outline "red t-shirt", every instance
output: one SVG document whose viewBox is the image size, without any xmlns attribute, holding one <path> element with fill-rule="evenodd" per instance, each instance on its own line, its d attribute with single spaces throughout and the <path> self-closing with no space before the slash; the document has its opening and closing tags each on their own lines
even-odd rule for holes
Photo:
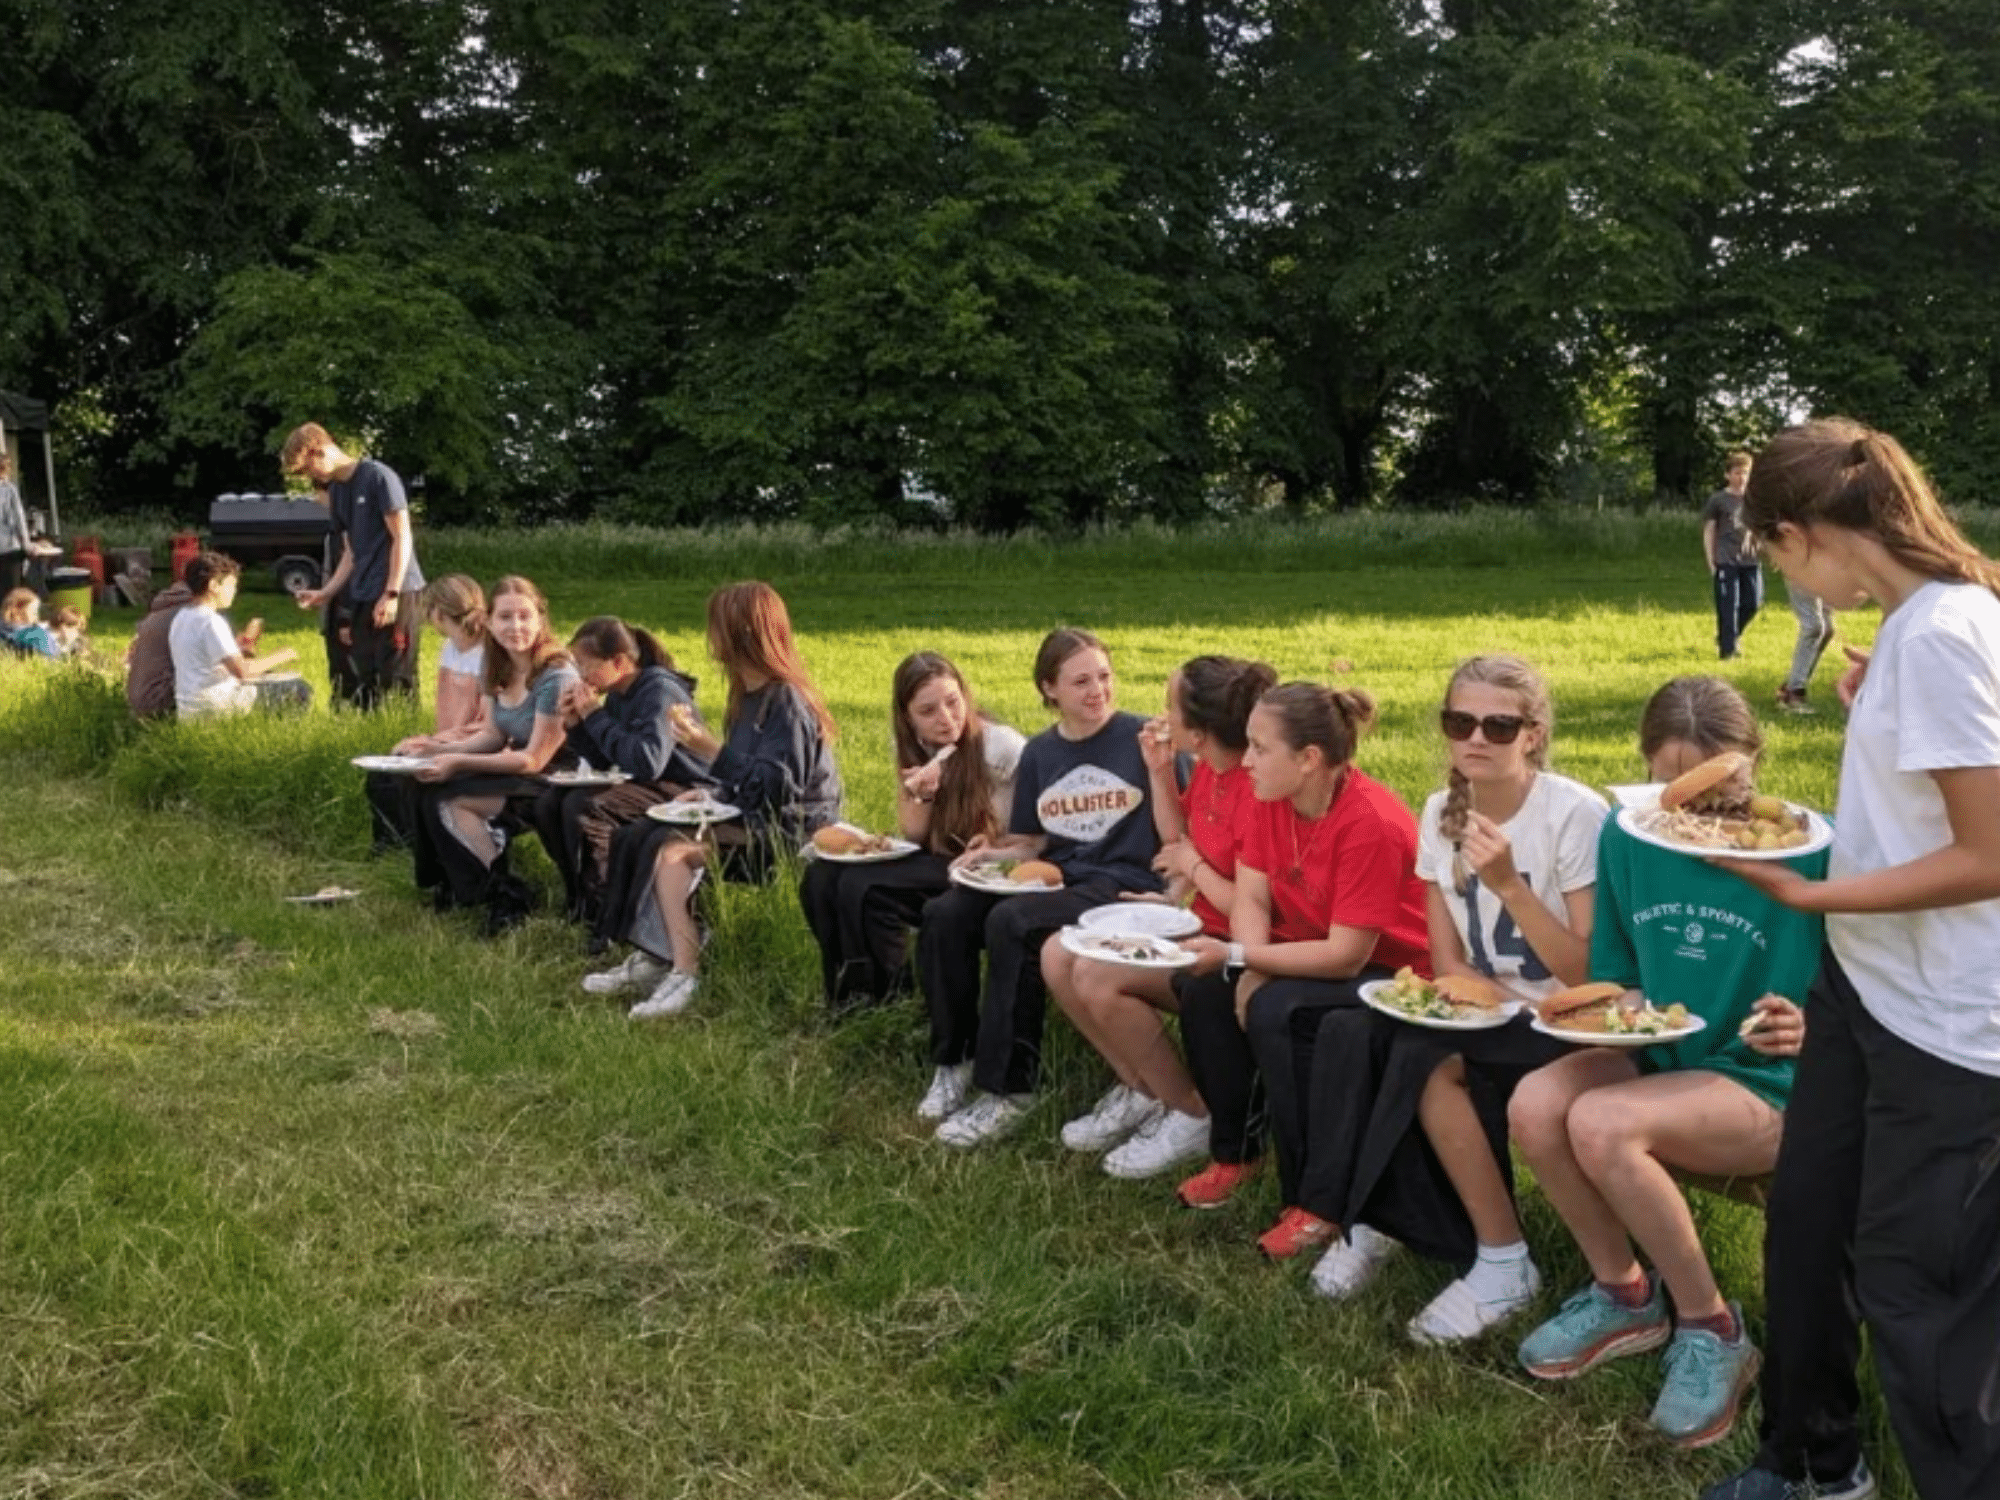
<svg viewBox="0 0 2000 1500">
<path fill-rule="evenodd" d="M 1349 770 L 1328 812 L 1316 821 L 1303 819 L 1288 800 L 1256 803 L 1238 863 L 1264 873 L 1271 888 L 1273 942 L 1323 940 L 1334 925 L 1377 931 L 1379 936 L 1369 962 L 1395 969 L 1407 965 L 1430 975 L 1425 884 L 1414 874 L 1419 829 L 1414 816 L 1392 791 L 1357 770 Z"/>
<path fill-rule="evenodd" d="M 1203 860 L 1221 876 L 1233 881 L 1239 855 L 1255 803 L 1248 773 L 1240 764 L 1219 776 L 1206 761 L 1198 761 L 1192 776 L 1180 799 L 1190 841 Z M 1228 939 L 1228 919 L 1198 890 L 1190 907 L 1207 935 Z"/>
</svg>

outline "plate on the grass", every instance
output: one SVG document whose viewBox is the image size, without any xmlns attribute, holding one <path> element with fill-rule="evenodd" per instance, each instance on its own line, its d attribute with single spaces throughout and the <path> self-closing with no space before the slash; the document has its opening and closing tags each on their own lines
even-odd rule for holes
<svg viewBox="0 0 2000 1500">
<path fill-rule="evenodd" d="M 951 868 L 949 877 L 954 884 L 989 895 L 1010 896 L 1033 893 L 1045 893 L 1062 888 L 1034 882 L 1017 882 L 1000 862 L 982 861 Z M 1008 863 L 1026 863 L 1022 860 Z"/>
<path fill-rule="evenodd" d="M 1362 984 L 1357 991 L 1364 1003 L 1374 1010 L 1393 1019 L 1428 1028 L 1451 1031 L 1474 1031 L 1498 1028 L 1507 1024 L 1523 1009 L 1521 1002 L 1510 999 L 1494 1010 L 1467 1010 L 1463 1014 L 1445 1017 L 1416 1014 L 1403 1009 L 1384 997 L 1395 987 L 1393 981 L 1377 980 Z"/>
<path fill-rule="evenodd" d="M 360 890 L 338 886 L 327 886 L 311 894 L 288 896 L 284 898 L 288 903 L 303 905 L 331 905 L 353 900 L 361 894 Z"/>
<path fill-rule="evenodd" d="M 1194 936 L 1202 930 L 1200 920 L 1190 910 L 1164 902 L 1132 901 L 1106 904 L 1086 911 L 1078 919 L 1076 925 L 1086 931 L 1119 933 L 1177 939 Z"/>
<path fill-rule="evenodd" d="M 426 768 L 432 763 L 428 757 L 395 754 L 357 755 L 350 760 L 352 765 L 366 771 L 400 774 L 411 774 Z"/>
<path fill-rule="evenodd" d="M 618 769 L 573 768 L 548 773 L 545 779 L 552 785 L 576 787 L 608 786 L 621 784 L 631 779 L 630 774 Z"/>
<path fill-rule="evenodd" d="M 1643 842 L 1674 852 L 1699 858 L 1733 858 L 1757 861 L 1782 861 L 1812 854 L 1828 847 L 1833 842 L 1833 828 L 1829 820 L 1817 812 L 1786 802 L 1788 813 L 1805 815 L 1807 837 L 1804 843 L 1781 849 L 1748 849 L 1684 842 L 1646 825 L 1659 814 L 1657 808 L 1622 807 L 1616 815 L 1619 825 L 1627 832 Z"/>
<path fill-rule="evenodd" d="M 647 809 L 647 816 L 656 821 L 681 826 L 702 825 L 741 817 L 741 809 L 732 805 L 706 799 L 684 801 L 673 801 L 657 804 Z"/>
<path fill-rule="evenodd" d="M 902 859 L 919 851 L 922 846 L 914 841 L 891 835 L 875 835 L 854 825 L 842 822 L 832 825 L 866 838 L 879 838 L 885 840 L 883 847 L 838 853 L 822 850 L 808 841 L 806 851 L 814 858 L 837 864 L 872 864 Z"/>
<path fill-rule="evenodd" d="M 1166 938 L 1146 934 L 1088 929 L 1072 926 L 1061 929 L 1059 940 L 1064 949 L 1078 957 L 1136 968 L 1170 970 L 1189 967 L 1198 960 L 1195 953 Z"/>
<path fill-rule="evenodd" d="M 1560 1040 L 1582 1045 L 1634 1048 L 1672 1043 L 1694 1035 L 1705 1029 L 1707 1024 L 1705 1018 L 1691 1014 L 1686 1025 L 1669 1030 L 1651 1033 L 1618 1033 L 1568 1030 L 1544 1021 L 1538 1016 L 1530 1022 L 1533 1029 Z"/>
</svg>

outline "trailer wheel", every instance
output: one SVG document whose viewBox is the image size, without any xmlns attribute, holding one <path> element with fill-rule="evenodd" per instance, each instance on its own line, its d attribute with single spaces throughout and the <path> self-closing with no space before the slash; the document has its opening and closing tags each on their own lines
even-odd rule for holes
<svg viewBox="0 0 2000 1500">
<path fill-rule="evenodd" d="M 322 576 L 320 566 L 309 557 L 290 555 L 278 560 L 274 566 L 274 576 L 279 587 L 287 593 L 295 594 L 307 590 L 316 590 L 321 586 Z"/>
</svg>

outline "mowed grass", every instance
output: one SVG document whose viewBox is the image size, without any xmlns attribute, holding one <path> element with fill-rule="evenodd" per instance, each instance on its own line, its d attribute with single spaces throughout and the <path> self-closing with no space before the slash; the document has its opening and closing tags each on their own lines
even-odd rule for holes
<svg viewBox="0 0 2000 1500">
<path fill-rule="evenodd" d="M 1450 1273 L 1405 1259 L 1358 1305 L 1330 1308 L 1251 1244 L 1278 1207 L 1268 1187 L 1215 1216 L 1174 1209 L 1170 1183 L 1119 1184 L 1059 1148 L 1053 1131 L 1103 1087 L 1101 1067 L 1060 1023 L 1050 1026 L 1048 1100 L 1021 1138 L 973 1159 L 938 1150 L 910 1115 L 929 1072 L 913 1008 L 828 1028 L 790 888 L 724 890 L 698 1014 L 649 1030 L 579 993 L 580 938 L 548 917 L 493 945 L 428 910 L 397 863 L 369 863 L 353 753 L 383 748 L 407 720 L 329 714 L 128 732 L 112 688 L 83 676 L 12 669 L 0 681 L 0 944 L 12 986 L 0 1037 L 0 1314 L 0 1492 L 41 1495 L 1558 1496 L 1687 1492 L 1745 1458 L 1749 1423 L 1720 1451 L 1677 1455 L 1645 1427 L 1658 1367 L 1643 1358 L 1552 1388 L 1517 1374 L 1511 1332 L 1451 1354 L 1413 1349 L 1400 1330 Z M 854 543 L 658 548 L 654 578 L 629 564 L 647 538 L 428 538 L 430 569 L 521 570 L 548 588 L 560 625 L 614 611 L 658 629 L 719 717 L 723 683 L 701 650 L 701 601 L 716 583 L 761 572 L 782 590 L 839 720 L 851 814 L 882 827 L 891 815 L 886 689 L 896 659 L 922 645 L 957 657 L 991 711 L 1030 732 L 1047 723 L 1028 678 L 1035 643 L 1057 622 L 1094 627 L 1112 646 L 1123 705 L 1150 712 L 1179 660 L 1217 649 L 1368 689 L 1383 709 L 1360 760 L 1417 806 L 1442 773 L 1433 714 L 1452 662 L 1475 649 L 1512 648 L 1542 664 L 1556 688 L 1558 767 L 1593 784 L 1635 779 L 1638 708 L 1668 676 L 1713 668 L 1712 625 L 1691 522 L 1618 517 L 1561 528 L 1471 521 L 1304 535 L 1096 537 L 1073 547 Z M 1769 723 L 1768 787 L 1830 806 L 1841 728 L 1834 714 Z M 1759 1219 L 1743 1207 L 1702 1199 L 1696 1205 L 1726 1287 L 1760 1313 Z M 1778 583 L 1730 676 L 1763 708 L 1788 661 L 1792 625 Z M 1533 1190 L 1523 1195 L 1552 1305 L 1584 1269 Z M 315 640 L 276 598 L 249 595 L 236 615 L 260 608 L 325 691 Z M 365 891 L 351 906 L 302 910 L 278 898 L 338 880 Z M 96 635 L 115 656 L 130 617 L 101 616 Z M 1907 1496 L 1876 1415 L 1869 1444 Z"/>
</svg>

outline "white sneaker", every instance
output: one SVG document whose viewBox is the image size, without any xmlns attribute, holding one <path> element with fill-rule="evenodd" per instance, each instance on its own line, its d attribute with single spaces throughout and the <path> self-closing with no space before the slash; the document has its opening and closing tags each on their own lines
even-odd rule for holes
<svg viewBox="0 0 2000 1500">
<path fill-rule="evenodd" d="M 1337 1239 L 1329 1247 L 1314 1268 L 1311 1279 L 1314 1290 L 1330 1300 L 1345 1300 L 1357 1294 L 1367 1286 L 1400 1247 L 1400 1243 L 1364 1225 L 1356 1225 L 1349 1230 L 1345 1239 Z"/>
<path fill-rule="evenodd" d="M 1106 1092 L 1089 1113 L 1065 1123 L 1060 1133 L 1063 1145 L 1073 1151 L 1091 1153 L 1102 1152 L 1126 1140 L 1162 1113 L 1164 1108 L 1159 1102 L 1119 1082 Z"/>
<path fill-rule="evenodd" d="M 1483 1288 L 1475 1287 L 1470 1275 L 1452 1281 L 1408 1324 L 1408 1333 L 1415 1342 L 1426 1345 L 1447 1345 L 1475 1339 L 1531 1303 L 1540 1289 L 1540 1275 L 1532 1260 L 1522 1259 L 1519 1271 Z"/>
<path fill-rule="evenodd" d="M 936 1140 L 954 1149 L 967 1150 L 1002 1139 L 1016 1130 L 1029 1114 L 1032 1096 L 1019 1095 L 982 1094 L 943 1122 L 936 1131 Z"/>
<path fill-rule="evenodd" d="M 973 1063 L 968 1062 L 955 1065 L 944 1065 L 936 1068 L 931 1084 L 917 1107 L 917 1117 L 921 1120 L 936 1122 L 948 1118 L 963 1107 L 971 1086 Z"/>
<path fill-rule="evenodd" d="M 585 992 L 600 995 L 614 994 L 643 985 L 655 985 L 669 972 L 670 966 L 639 949 L 634 949 L 622 962 L 611 969 L 583 976 L 582 987 Z"/>
<path fill-rule="evenodd" d="M 1164 1108 L 1103 1160 L 1105 1173 L 1124 1180 L 1138 1180 L 1153 1177 L 1180 1163 L 1206 1156 L 1210 1148 L 1210 1119 Z"/>
<path fill-rule="evenodd" d="M 698 981 L 695 974 L 672 970 L 657 986 L 648 998 L 632 1006 L 628 1013 L 630 1019 L 651 1019 L 672 1016 L 684 1011 L 694 999 Z"/>
</svg>

